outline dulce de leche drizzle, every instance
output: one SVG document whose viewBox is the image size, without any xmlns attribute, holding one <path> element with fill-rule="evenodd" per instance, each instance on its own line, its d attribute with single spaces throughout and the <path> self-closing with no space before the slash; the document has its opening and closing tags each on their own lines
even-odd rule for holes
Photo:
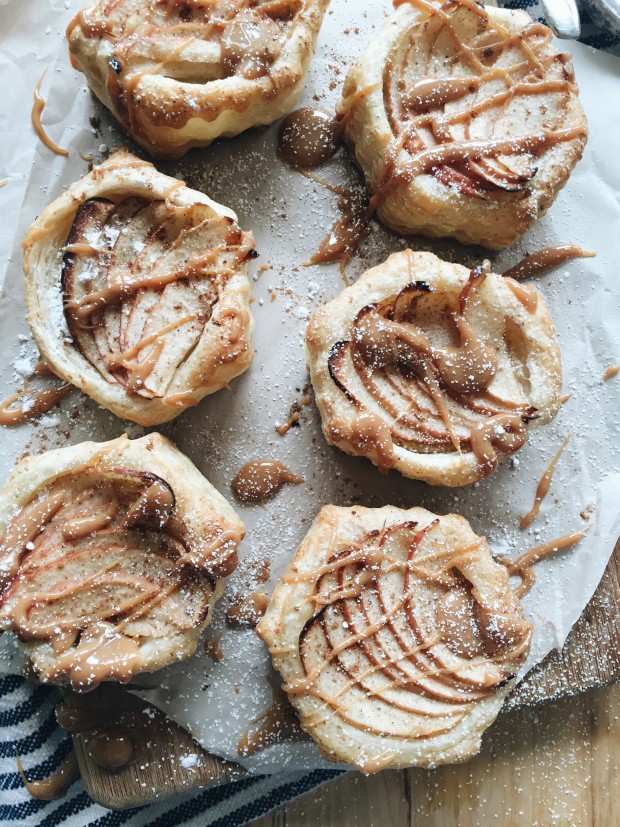
<svg viewBox="0 0 620 827">
<path fill-rule="evenodd" d="M 510 575 L 518 575 L 522 581 L 515 591 L 516 596 L 521 597 L 529 591 L 535 582 L 535 574 L 532 567 L 538 562 L 548 556 L 576 545 L 586 535 L 586 530 L 582 529 L 562 536 L 558 538 L 541 544 L 525 552 L 514 561 L 502 560 Z"/>
<path fill-rule="evenodd" d="M 65 796 L 70 785 L 81 776 L 75 752 L 72 750 L 63 761 L 57 771 L 46 780 L 29 781 L 25 774 L 21 758 L 17 755 L 17 766 L 25 787 L 30 795 L 34 798 L 45 801 L 49 801 L 59 799 Z"/>
<path fill-rule="evenodd" d="M 531 510 L 520 520 L 520 528 L 523 529 L 529 526 L 539 513 L 540 507 L 549 490 L 555 469 L 559 460 L 572 435 L 568 434 L 551 462 L 544 472 L 538 484 L 535 495 L 534 503 Z"/>
<path fill-rule="evenodd" d="M 179 206 L 174 201 L 174 192 L 186 185 L 175 181 L 164 198 L 154 201 L 129 197 L 117 203 L 103 198 L 88 199 L 78 209 L 63 252 L 62 279 L 66 319 L 75 345 L 108 382 L 122 386 L 128 395 L 150 399 L 161 398 L 172 407 L 196 404 L 195 387 L 167 393 L 175 377 L 195 351 L 207 324 L 217 325 L 221 349 L 211 357 L 219 364 L 236 358 L 248 348 L 241 311 L 231 307 L 218 312 L 216 306 L 227 284 L 254 250 L 252 235 L 242 233 L 232 221 L 219 218 L 205 205 Z"/>
<path fill-rule="evenodd" d="M 355 319 L 348 340 L 337 342 L 332 348 L 328 362 L 329 372 L 334 382 L 357 412 L 348 433 L 333 433 L 342 440 L 344 434 L 352 453 L 370 454 L 381 471 L 394 466 L 394 445 L 412 450 L 473 451 L 483 474 L 491 474 L 498 462 L 497 452 L 512 453 L 522 446 L 527 436 L 525 425 L 535 412 L 526 402 L 520 404 L 497 397 L 490 389 L 497 369 L 497 357 L 494 344 L 483 340 L 468 321 L 468 307 L 487 277 L 487 263 L 473 269 L 455 307 L 447 300 L 441 315 L 442 323 L 455 339 L 455 345 L 438 347 L 418 322 L 427 303 L 436 301 L 434 292 L 426 282 L 411 282 L 392 300 L 362 308 Z M 406 255 L 412 270 L 412 252 L 407 250 Z"/>
<path fill-rule="evenodd" d="M 46 69 L 35 87 L 34 96 L 34 101 L 31 114 L 31 118 L 32 124 L 40 139 L 44 144 L 56 154 L 63 156 L 68 156 L 68 150 L 61 147 L 52 140 L 47 134 L 41 122 L 41 116 L 46 103 L 40 94 L 40 89 L 47 70 Z"/>
<path fill-rule="evenodd" d="M 439 518 L 422 527 L 413 521 L 369 532 L 349 546 L 337 550 L 320 566 L 308 570 L 295 568 L 285 577 L 288 583 L 308 583 L 314 612 L 299 634 L 299 653 L 304 674 L 283 686 L 289 696 L 310 695 L 320 702 L 303 724 L 312 727 L 334 717 L 364 732 L 411 742 L 450 732 L 478 702 L 489 697 L 512 676 L 529 651 L 532 624 L 525 620 L 503 574 L 490 557 L 485 541 L 472 534 L 456 543 L 445 535 Z M 390 762 L 372 760 L 357 767 L 369 773 Z M 469 577 L 487 585 L 473 590 Z"/>
<path fill-rule="evenodd" d="M 287 468 L 283 463 L 273 460 L 254 460 L 244 465 L 232 481 L 231 487 L 236 498 L 242 502 L 251 503 L 258 503 L 273 496 L 286 484 L 297 485 L 303 483 L 303 478 L 296 475 Z"/>
<path fill-rule="evenodd" d="M 429 174 L 458 192 L 477 198 L 486 198 L 498 191 L 521 193 L 536 173 L 539 156 L 557 144 L 582 138 L 587 134 L 583 127 L 570 128 L 565 104 L 575 88 L 572 68 L 566 55 L 547 56 L 546 49 L 551 36 L 550 30 L 535 22 L 516 34 L 506 28 L 480 5 L 464 0 L 441 5 L 423 0 L 410 0 L 421 18 L 396 37 L 383 76 L 383 104 L 393 134 L 386 161 L 375 185 L 370 210 L 376 210 L 395 189 L 406 185 L 419 175 Z M 519 120 L 520 128 L 508 138 L 502 137 L 501 129 L 496 129 L 504 114 L 514 122 L 513 109 L 521 100 L 527 104 L 526 115 Z M 426 66 L 420 63 L 427 53 Z"/>
<path fill-rule="evenodd" d="M 585 257 L 595 257 L 596 253 L 586 251 L 576 245 L 557 245 L 544 248 L 526 256 L 519 262 L 504 273 L 503 276 L 519 281 L 541 275 L 574 258 Z"/>
<path fill-rule="evenodd" d="M 181 528 L 176 526 L 174 493 L 163 479 L 146 472 L 120 468 L 104 471 L 85 466 L 64 477 L 60 476 L 20 510 L 8 526 L 0 542 L 0 573 L 4 586 L 0 602 L 1 628 L 14 630 L 23 641 L 52 644 L 43 663 L 37 661 L 37 650 L 31 654 L 41 682 L 69 683 L 75 691 L 88 691 L 104 680 L 128 681 L 141 667 L 141 646 L 152 638 L 176 637 L 201 625 L 208 614 L 213 587 L 209 549 L 200 549 L 193 559 L 191 544 L 185 545 Z"/>
</svg>

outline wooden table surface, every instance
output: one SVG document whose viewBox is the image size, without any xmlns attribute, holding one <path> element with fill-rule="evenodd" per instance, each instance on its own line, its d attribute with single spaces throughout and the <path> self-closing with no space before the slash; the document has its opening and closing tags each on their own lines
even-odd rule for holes
<svg viewBox="0 0 620 827">
<path fill-rule="evenodd" d="M 620 684 L 553 701 L 504 713 L 487 733 L 481 753 L 468 763 L 429 771 L 415 770 L 385 772 L 370 778 L 352 772 L 255 822 L 254 827 L 490 827 L 614 827 L 620 823 Z"/>
</svg>

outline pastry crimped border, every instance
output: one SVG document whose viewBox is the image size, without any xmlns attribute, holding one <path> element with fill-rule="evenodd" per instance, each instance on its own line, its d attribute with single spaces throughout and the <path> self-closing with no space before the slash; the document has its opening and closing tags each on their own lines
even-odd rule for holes
<svg viewBox="0 0 620 827">
<path fill-rule="evenodd" d="M 512 245 L 546 212 L 568 180 L 570 173 L 581 157 L 587 140 L 587 120 L 578 96 L 576 81 L 567 108 L 567 121 L 576 127 L 586 129 L 586 137 L 559 143 L 546 150 L 540 158 L 537 172 L 530 184 L 531 194 L 520 200 L 515 199 L 514 194 L 494 190 L 488 202 L 454 191 L 429 174 L 418 175 L 412 181 L 397 187 L 378 208 L 377 215 L 386 226 L 402 235 L 417 233 L 433 237 L 452 237 L 466 244 L 481 244 L 491 249 L 500 249 Z M 364 175 L 369 189 L 375 193 L 381 178 L 388 148 L 393 136 L 384 106 L 383 73 L 395 40 L 423 17 L 423 13 L 404 2 L 386 22 L 359 59 L 349 71 L 337 109 L 347 120 L 344 137 Z M 533 21 L 526 11 L 486 6 L 489 17 L 498 20 L 508 29 L 518 32 Z"/>
<path fill-rule="evenodd" d="M 234 212 L 174 178 L 162 174 L 151 164 L 121 149 L 69 188 L 42 211 L 27 232 L 23 242 L 27 320 L 41 355 L 59 377 L 81 389 L 101 405 L 119 416 L 145 426 L 159 425 L 176 417 L 186 408 L 196 405 L 202 398 L 228 385 L 230 381 L 245 371 L 253 359 L 252 339 L 254 324 L 249 307 L 250 282 L 247 277 L 247 262 L 243 262 L 225 285 L 196 346 L 187 359 L 178 367 L 165 395 L 187 394 L 182 404 L 170 405 L 161 398 L 148 399 L 128 395 L 122 385 L 110 382 L 73 346 L 63 310 L 63 293 L 61 283 L 62 251 L 78 209 L 86 199 L 101 197 L 140 197 L 150 200 L 167 200 L 171 205 L 188 206 L 201 203 L 236 226 L 237 218 Z M 244 332 L 234 344 L 230 345 L 230 337 L 239 325 Z M 228 360 L 231 348 L 241 351 L 232 361 Z"/>
<path fill-rule="evenodd" d="M 0 537 L 4 533 L 10 521 L 48 485 L 57 479 L 86 467 L 94 467 L 101 471 L 125 468 L 154 474 L 162 478 L 172 489 L 176 501 L 170 525 L 183 537 L 192 539 L 197 546 L 217 528 L 226 534 L 226 545 L 235 550 L 245 535 L 245 527 L 228 502 L 185 455 L 180 452 L 172 442 L 158 433 L 153 433 L 132 441 L 124 435 L 116 439 L 101 443 L 90 441 L 49 451 L 39 455 L 24 458 L 12 470 L 0 492 Z M 214 560 L 213 571 L 206 565 L 202 571 L 210 576 L 214 584 L 206 618 L 198 627 L 173 637 L 150 641 L 140 646 L 137 673 L 154 671 L 172 663 L 189 658 L 196 650 L 202 631 L 210 624 L 214 605 L 223 593 L 224 587 Z M 55 656 L 50 642 L 19 642 L 20 647 L 33 661 L 36 667 L 43 669 L 53 662 Z"/>
<path fill-rule="evenodd" d="M 495 719 L 504 701 L 516 682 L 515 677 L 497 688 L 488 698 L 477 702 L 461 721 L 448 733 L 404 743 L 401 739 L 369 733 L 351 726 L 334 715 L 316 725 L 311 717 L 323 711 L 323 703 L 315 697 L 294 693 L 288 698 L 298 711 L 302 728 L 314 739 L 323 755 L 329 760 L 352 765 L 361 771 L 372 772 L 382 769 L 400 769 L 413 766 L 431 768 L 440 764 L 463 762 L 479 752 L 482 734 Z M 417 522 L 420 529 L 438 517 L 425 509 L 416 506 L 406 510 L 389 505 L 378 508 L 367 508 L 362 506 L 342 507 L 327 505 L 321 509 L 283 576 L 315 570 L 326 562 L 337 550 L 355 542 L 372 530 L 383 530 L 407 521 Z M 267 612 L 257 626 L 257 634 L 270 647 L 292 648 L 291 654 L 272 654 L 272 663 L 286 684 L 305 677 L 299 651 L 299 634 L 315 611 L 311 596 L 315 583 L 311 581 L 281 582 L 274 589 Z M 454 532 L 455 542 L 470 543 L 478 538 L 465 518 L 454 513 L 437 518 L 444 524 L 449 520 Z M 497 590 L 498 596 L 514 600 L 509 588 L 509 579 L 504 567 L 494 561 L 489 552 L 488 571 L 494 573 L 492 588 Z M 396 755 L 380 767 L 375 765 L 376 760 L 393 749 Z"/>
<path fill-rule="evenodd" d="M 314 313 L 309 322 L 306 335 L 306 358 L 326 440 L 349 454 L 360 455 L 351 449 L 352 424 L 358 413 L 334 382 L 328 370 L 328 360 L 332 346 L 339 341 L 348 338 L 351 326 L 358 312 L 364 307 L 396 295 L 413 279 L 420 278 L 441 291 L 442 287 L 458 292 L 468 281 L 470 270 L 462 265 L 445 262 L 432 253 L 404 251 L 392 254 L 385 262 L 363 273 L 356 282 Z M 506 308 L 527 337 L 529 348 L 527 365 L 530 378 L 530 404 L 537 408 L 538 417 L 527 426 L 545 424 L 555 417 L 559 408 L 562 383 L 561 358 L 552 318 L 540 292 L 535 313 L 530 313 L 505 284 L 502 276 L 490 272 L 478 292 L 481 301 L 488 301 Z M 405 476 L 436 485 L 457 486 L 470 484 L 482 478 L 483 473 L 473 451 L 438 453 L 415 452 L 394 444 L 395 468 Z M 362 453 L 376 465 L 381 463 L 375 450 Z M 500 461 L 507 455 L 498 452 Z"/>
<path fill-rule="evenodd" d="M 84 74 L 92 91 L 99 100 L 116 118 L 133 138 L 155 157 L 178 158 L 193 148 L 206 146 L 219 137 L 232 137 L 252 127 L 269 125 L 289 111 L 299 99 L 324 15 L 330 0 L 304 0 L 303 9 L 299 12 L 290 38 L 286 39 L 282 50 L 265 77 L 250 79 L 235 76 L 209 81 L 204 84 L 186 83 L 162 76 L 146 74 L 138 84 L 142 109 L 135 106 L 133 111 L 138 115 L 137 129 L 126 123 L 107 89 L 107 82 L 111 50 L 106 39 L 84 35 L 78 22 L 68 33 L 69 49 L 78 69 Z M 158 108 L 163 111 L 162 123 L 158 124 L 149 116 L 148 107 L 154 117 Z M 91 13 L 102 1 L 83 10 Z"/>
</svg>

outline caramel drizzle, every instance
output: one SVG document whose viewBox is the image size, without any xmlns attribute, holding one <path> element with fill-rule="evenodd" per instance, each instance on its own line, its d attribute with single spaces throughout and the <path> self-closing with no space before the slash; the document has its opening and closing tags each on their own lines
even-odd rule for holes
<svg viewBox="0 0 620 827">
<path fill-rule="evenodd" d="M 441 591 L 450 591 L 475 563 L 481 542 L 477 539 L 465 547 L 449 548 L 442 541 L 435 551 L 425 549 L 425 539 L 440 522 L 435 520 L 421 529 L 414 523 L 407 523 L 367 534 L 357 542 L 333 554 L 325 564 L 308 571 L 295 569 L 284 579 L 288 582 L 310 582 L 313 586 L 311 597 L 316 613 L 303 627 L 298 644 L 304 675 L 286 684 L 283 689 L 290 695 L 311 695 L 322 703 L 308 723 L 313 726 L 334 715 L 363 731 L 410 740 L 429 737 L 450 731 L 465 715 L 470 704 L 484 698 L 497 687 L 526 655 L 531 635 L 531 625 L 494 602 L 492 606 L 484 606 L 487 624 L 492 625 L 494 620 L 512 629 L 513 639 L 508 635 L 499 651 L 462 658 L 446 653 L 441 630 L 432 630 L 432 621 L 418 619 L 416 600 L 421 581 Z M 365 696 L 420 717 L 407 736 L 357 719 L 345 698 L 352 691 L 361 691 Z M 388 572 L 400 571 L 403 576 L 402 596 L 386 601 L 382 583 Z M 321 676 L 330 667 L 348 678 L 335 692 L 322 687 Z M 308 644 L 314 652 L 326 645 L 329 652 L 310 669 L 306 664 L 305 639 L 311 633 L 315 642 Z M 395 558 L 386 548 L 394 532 L 405 532 L 400 539 L 407 551 L 403 558 Z M 348 631 L 338 643 L 333 640 L 331 631 L 344 625 Z M 368 682 L 368 678 L 384 674 L 388 682 L 378 686 Z M 422 704 L 418 709 L 411 694 L 419 696 Z M 406 698 L 393 693 L 400 689 L 408 691 Z M 317 643 L 315 630 L 320 630 L 321 643 Z M 370 615 L 370 606 L 379 619 L 373 620 Z M 481 599 L 475 590 L 471 592 L 475 600 Z M 365 764 L 361 769 L 371 771 Z"/>
<path fill-rule="evenodd" d="M 519 598 L 528 593 L 534 584 L 536 578 L 532 567 L 541 560 L 550 555 L 574 546 L 583 539 L 586 533 L 586 528 L 563 536 L 539 545 L 525 552 L 514 561 L 500 561 L 506 564 L 509 575 L 515 575 L 521 577 L 521 583 L 514 592 Z"/>
<path fill-rule="evenodd" d="M 125 682 L 134 675 L 140 663 L 140 644 L 127 629 L 178 592 L 182 592 L 189 577 L 201 590 L 198 604 L 181 614 L 168 613 L 166 622 L 181 630 L 204 619 L 212 586 L 194 570 L 207 568 L 224 538 L 221 533 L 210 545 L 203 543 L 202 556 L 191 560 L 192 552 L 170 533 L 168 523 L 174 509 L 174 495 L 166 483 L 153 475 L 116 469 L 109 481 L 96 476 L 91 483 L 92 469 L 85 468 L 85 488 L 76 496 L 67 491 L 62 477 L 55 482 L 47 495 L 26 505 L 8 526 L 0 546 L 1 573 L 5 586 L 3 600 L 13 627 L 25 638 L 50 638 L 56 654 L 51 664 L 38 675 L 41 682 L 66 679 L 76 691 L 89 691 L 102 680 L 112 678 Z M 86 554 L 89 563 L 99 565 L 92 574 L 60 579 L 53 588 L 43 591 L 32 589 L 19 593 L 43 568 L 48 572 Z M 166 579 L 123 568 L 123 561 L 139 551 L 145 554 L 160 555 L 165 561 Z M 63 602 L 84 594 L 99 595 L 108 591 L 111 596 L 110 601 L 100 602 L 88 615 L 77 614 L 70 608 L 62 614 Z M 135 529 L 159 531 L 163 545 L 159 549 L 151 534 L 140 540 Z M 72 543 L 61 555 L 55 552 L 56 542 Z M 130 487 L 124 495 L 113 479 L 125 480 Z M 46 606 L 59 606 L 50 616 L 45 614 Z M 133 502 L 121 503 L 120 495 L 133 498 Z M 120 587 L 122 596 L 114 597 L 116 587 Z M 133 533 L 125 538 L 125 532 L 134 529 Z M 80 479 L 78 471 L 71 479 Z"/>
<path fill-rule="evenodd" d="M 46 133 L 41 121 L 41 116 L 46 102 L 40 94 L 40 89 L 46 73 L 48 69 L 45 69 L 35 88 L 34 95 L 34 101 L 31 114 L 31 118 L 32 124 L 40 139 L 45 145 L 57 155 L 68 156 L 68 150 L 61 147 L 52 140 Z"/>
<path fill-rule="evenodd" d="M 281 424 L 276 426 L 275 429 L 280 436 L 284 435 L 297 423 L 298 423 L 302 415 L 302 407 L 312 404 L 312 396 L 308 393 L 304 393 L 300 400 L 293 403 L 286 421 Z"/>
<path fill-rule="evenodd" d="M 450 444 L 458 453 L 468 444 L 476 458 L 483 476 L 492 473 L 498 463 L 498 450 L 511 454 L 523 446 L 527 436 L 526 423 L 534 414 L 534 409 L 498 399 L 488 389 L 496 370 L 496 355 L 475 333 L 467 321 L 467 307 L 473 293 L 484 281 L 488 272 L 488 262 L 473 270 L 459 297 L 459 309 L 450 313 L 460 337 L 460 347 L 436 349 L 426 335 L 411 319 L 411 312 L 420 297 L 431 290 L 425 283 L 411 283 L 390 303 L 365 307 L 355 319 L 350 340 L 337 343 L 333 346 L 328 363 L 330 375 L 336 385 L 357 410 L 348 439 L 354 452 L 374 452 L 380 469 L 386 470 L 394 464 L 393 444 L 409 448 L 414 444 L 431 444 L 446 449 Z M 365 390 L 384 413 L 385 417 L 367 410 L 351 388 L 348 371 L 351 367 L 355 371 Z M 410 267 L 412 253 L 407 251 Z"/>
<path fill-rule="evenodd" d="M 434 38 L 445 32 L 454 44 L 455 54 L 469 65 L 472 74 L 467 77 L 446 77 L 425 79 L 406 96 L 402 95 L 400 83 L 391 79 L 396 72 L 403 73 L 408 54 L 415 44 L 409 45 L 399 65 L 395 66 L 398 43 L 386 67 L 383 81 L 385 106 L 393 133 L 387 160 L 369 207 L 372 213 L 380 207 L 393 190 L 408 183 L 418 175 L 429 173 L 448 185 L 455 185 L 468 195 L 483 197 L 486 190 L 502 189 L 519 190 L 531 175 L 521 178 L 503 165 L 489 166 L 491 160 L 500 155 L 514 155 L 525 152 L 535 155 L 555 144 L 584 137 L 584 129 L 553 129 L 509 139 L 467 140 L 472 119 L 483 112 L 506 105 L 519 96 L 553 93 L 568 94 L 572 87 L 570 80 L 544 79 L 547 67 L 537 55 L 539 44 L 531 46 L 528 39 L 542 37 L 542 45 L 549 40 L 550 31 L 536 23 L 515 36 L 474 2 L 461 0 L 439 7 L 422 0 L 411 0 L 412 5 L 427 15 L 413 31 L 421 30 L 431 18 L 439 21 Z M 498 40 L 493 44 L 466 45 L 457 34 L 451 17 L 463 8 L 484 20 L 484 37 L 495 31 Z M 523 57 L 511 66 L 489 68 L 478 56 L 478 50 L 499 52 L 515 46 Z M 446 102 L 460 98 L 477 90 L 475 103 L 453 114 L 447 114 L 442 108 Z M 480 89 L 485 83 L 499 80 L 506 84 L 506 89 L 481 99 Z M 465 125 L 465 139 L 461 141 L 452 134 L 449 127 L 460 123 Z M 403 151 L 412 156 L 409 160 L 400 160 L 399 155 Z M 427 138 L 421 135 L 420 128 L 426 129 Z M 434 140 L 435 146 L 428 146 L 428 140 Z M 535 79 L 525 81 L 532 73 Z"/>
<path fill-rule="evenodd" d="M 595 257 L 597 253 L 586 251 L 576 245 L 556 245 L 547 247 L 527 256 L 503 274 L 504 276 L 518 281 L 539 276 L 574 258 L 583 257 Z"/>
<path fill-rule="evenodd" d="M 56 773 L 46 780 L 34 781 L 29 781 L 25 773 L 20 755 L 16 757 L 18 770 L 27 791 L 35 799 L 46 801 L 56 800 L 64 797 L 70 785 L 80 777 L 80 770 L 75 752 L 72 750 L 63 761 Z"/>
<path fill-rule="evenodd" d="M 603 374 L 601 378 L 601 382 L 605 382 L 610 379 L 616 376 L 620 371 L 620 364 L 618 365 L 614 365 L 607 368 Z"/>
<path fill-rule="evenodd" d="M 24 381 L 24 388 L 0 403 L 0 425 L 7 426 L 21 424 L 50 410 L 71 390 L 72 385 L 68 383 L 63 384 L 56 388 L 49 388 L 38 392 L 30 390 L 29 383 L 34 376 L 47 377 L 55 377 L 54 373 L 48 364 L 41 357 L 37 362 L 30 377 Z M 14 406 L 22 399 L 29 399 L 30 403 Z"/>
<path fill-rule="evenodd" d="M 572 435 L 568 434 L 551 462 L 544 472 L 538 484 L 533 505 L 531 509 L 520 521 L 520 528 L 523 529 L 529 526 L 538 515 L 541 505 L 549 490 L 555 469 L 558 462 Z"/>
</svg>

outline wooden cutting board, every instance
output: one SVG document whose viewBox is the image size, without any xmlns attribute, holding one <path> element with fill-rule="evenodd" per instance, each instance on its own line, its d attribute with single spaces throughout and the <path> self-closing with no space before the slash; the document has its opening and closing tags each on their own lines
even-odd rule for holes
<svg viewBox="0 0 620 827">
<path fill-rule="evenodd" d="M 95 730 L 73 735 L 74 744 L 86 791 L 95 801 L 108 808 L 119 809 L 139 806 L 167 796 L 225 783 L 241 777 L 245 771 L 240 766 L 208 754 L 187 732 L 149 704 L 129 693 L 125 687 L 109 683 L 86 695 L 67 692 L 64 701 L 67 706 L 96 712 L 113 717 L 138 715 L 141 721 L 148 720 L 142 741 L 148 745 L 133 763 L 114 772 L 103 769 L 90 758 L 87 748 Z M 523 680 L 508 699 L 501 714 L 508 714 L 511 709 L 581 692 L 620 680 L 620 540 L 595 594 L 572 631 L 561 653 L 553 652 Z"/>
</svg>

